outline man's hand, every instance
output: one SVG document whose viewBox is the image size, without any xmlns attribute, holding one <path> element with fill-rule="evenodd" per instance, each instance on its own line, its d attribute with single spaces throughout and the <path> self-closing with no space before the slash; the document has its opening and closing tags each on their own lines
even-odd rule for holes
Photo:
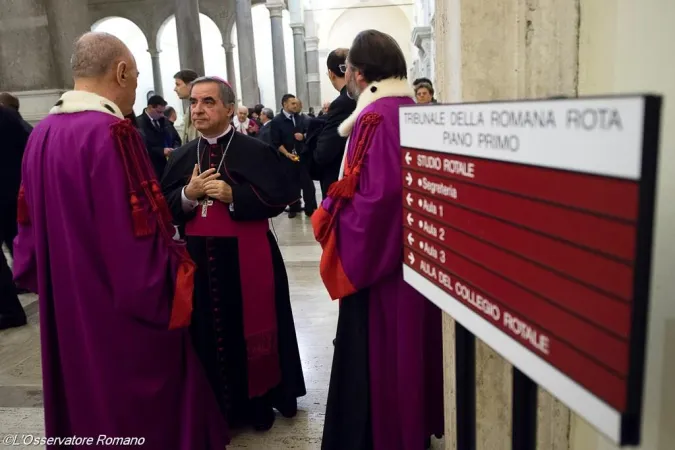
<svg viewBox="0 0 675 450">
<path fill-rule="evenodd" d="M 209 169 L 201 174 L 199 174 L 199 168 L 195 164 L 191 179 L 185 189 L 185 196 L 190 200 L 194 201 L 206 195 L 205 190 L 205 184 L 215 180 L 221 175 L 216 173 L 216 169 Z"/>
<path fill-rule="evenodd" d="M 172 148 L 164 148 L 164 156 L 167 157 L 172 153 L 174 149 Z"/>
<path fill-rule="evenodd" d="M 297 141 L 300 141 L 304 140 L 304 135 L 301 133 L 295 133 L 294 136 Z"/>
<path fill-rule="evenodd" d="M 221 180 L 213 180 L 205 183 L 204 187 L 204 191 L 207 196 L 215 199 L 219 200 L 224 203 L 231 203 L 233 199 L 232 190 L 230 186 L 225 182 Z"/>
</svg>

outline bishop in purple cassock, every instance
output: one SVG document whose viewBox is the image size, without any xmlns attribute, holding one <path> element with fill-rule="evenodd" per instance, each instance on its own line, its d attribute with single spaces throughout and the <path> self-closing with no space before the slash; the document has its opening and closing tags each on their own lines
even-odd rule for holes
<svg viewBox="0 0 675 450">
<path fill-rule="evenodd" d="M 406 63 L 399 47 L 389 35 L 368 29 L 357 36 L 348 54 L 346 78 L 349 94 L 358 99 L 355 111 L 338 129 L 340 135 L 349 136 L 341 179 L 331 186 L 326 197 L 312 219 L 316 237 L 322 246 L 321 275 L 332 299 L 340 299 L 340 309 L 322 445 L 322 450 L 419 450 L 428 446 L 432 434 L 440 436 L 443 432 L 442 344 L 440 310 L 404 282 L 402 272 L 403 232 L 401 157 L 399 139 L 399 106 L 413 104 L 413 93 L 406 79 Z"/>
<path fill-rule="evenodd" d="M 39 294 L 39 303 L 46 437 L 54 439 L 47 449 L 113 447 L 113 443 L 132 443 L 148 450 L 223 450 L 228 443 L 227 426 L 192 346 L 189 331 L 195 268 L 184 246 L 174 241 L 171 217 L 137 130 L 122 115 L 133 106 L 138 72 L 132 55 L 120 40 L 104 33 L 88 33 L 77 41 L 72 61 L 76 90 L 64 94 L 48 116 L 37 125 L 26 147 L 22 171 L 22 183 L 18 203 L 19 234 L 15 242 L 15 279 L 19 285 Z"/>
</svg>

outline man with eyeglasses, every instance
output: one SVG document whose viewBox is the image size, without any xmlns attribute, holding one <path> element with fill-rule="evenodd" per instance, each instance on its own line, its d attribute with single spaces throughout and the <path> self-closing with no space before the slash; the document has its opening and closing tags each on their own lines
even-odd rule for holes
<svg viewBox="0 0 675 450">
<path fill-rule="evenodd" d="M 348 49 L 344 48 L 338 48 L 329 53 L 327 60 L 328 76 L 333 86 L 340 94 L 329 106 L 327 114 L 323 117 L 324 125 L 319 135 L 313 152 L 313 156 L 322 191 L 322 198 L 326 197 L 329 187 L 333 182 L 337 181 L 345 149 L 346 139 L 338 134 L 338 127 L 356 109 L 356 101 L 348 95 L 345 78 Z"/>
</svg>

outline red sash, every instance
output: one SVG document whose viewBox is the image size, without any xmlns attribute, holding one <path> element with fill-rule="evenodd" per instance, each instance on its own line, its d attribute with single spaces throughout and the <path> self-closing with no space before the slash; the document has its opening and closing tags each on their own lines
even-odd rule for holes
<svg viewBox="0 0 675 450">
<path fill-rule="evenodd" d="M 269 229 L 268 220 L 238 222 L 232 219 L 228 211 L 228 205 L 214 199 L 212 204 L 207 208 L 206 217 L 202 217 L 202 204 L 198 207 L 196 217 L 186 224 L 186 234 L 190 236 L 213 237 L 235 237 L 238 241 L 238 252 L 243 308 L 244 333 L 247 347 L 249 394 L 251 398 L 261 396 L 280 383 L 281 377 L 278 348 L 274 276 L 272 256 L 267 235 Z"/>
</svg>

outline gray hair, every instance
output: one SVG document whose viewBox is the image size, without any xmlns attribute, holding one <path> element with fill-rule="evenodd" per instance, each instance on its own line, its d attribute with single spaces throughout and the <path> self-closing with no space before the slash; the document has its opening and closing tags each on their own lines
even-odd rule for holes
<svg viewBox="0 0 675 450">
<path fill-rule="evenodd" d="M 225 105 L 232 104 L 236 104 L 236 96 L 231 86 L 224 80 L 218 77 L 204 76 L 196 79 L 190 83 L 190 92 L 194 86 L 201 83 L 206 83 L 208 82 L 217 83 L 219 87 L 219 95 L 221 100 Z"/>
<path fill-rule="evenodd" d="M 274 118 L 274 111 L 270 108 L 263 108 L 261 112 L 261 115 L 265 115 L 270 120 Z"/>
<path fill-rule="evenodd" d="M 72 74 L 74 78 L 95 78 L 103 76 L 118 60 L 130 52 L 124 43 L 118 38 L 108 33 L 102 32 L 89 32 L 84 34 L 76 41 L 73 54 L 71 58 L 71 64 Z"/>
</svg>

